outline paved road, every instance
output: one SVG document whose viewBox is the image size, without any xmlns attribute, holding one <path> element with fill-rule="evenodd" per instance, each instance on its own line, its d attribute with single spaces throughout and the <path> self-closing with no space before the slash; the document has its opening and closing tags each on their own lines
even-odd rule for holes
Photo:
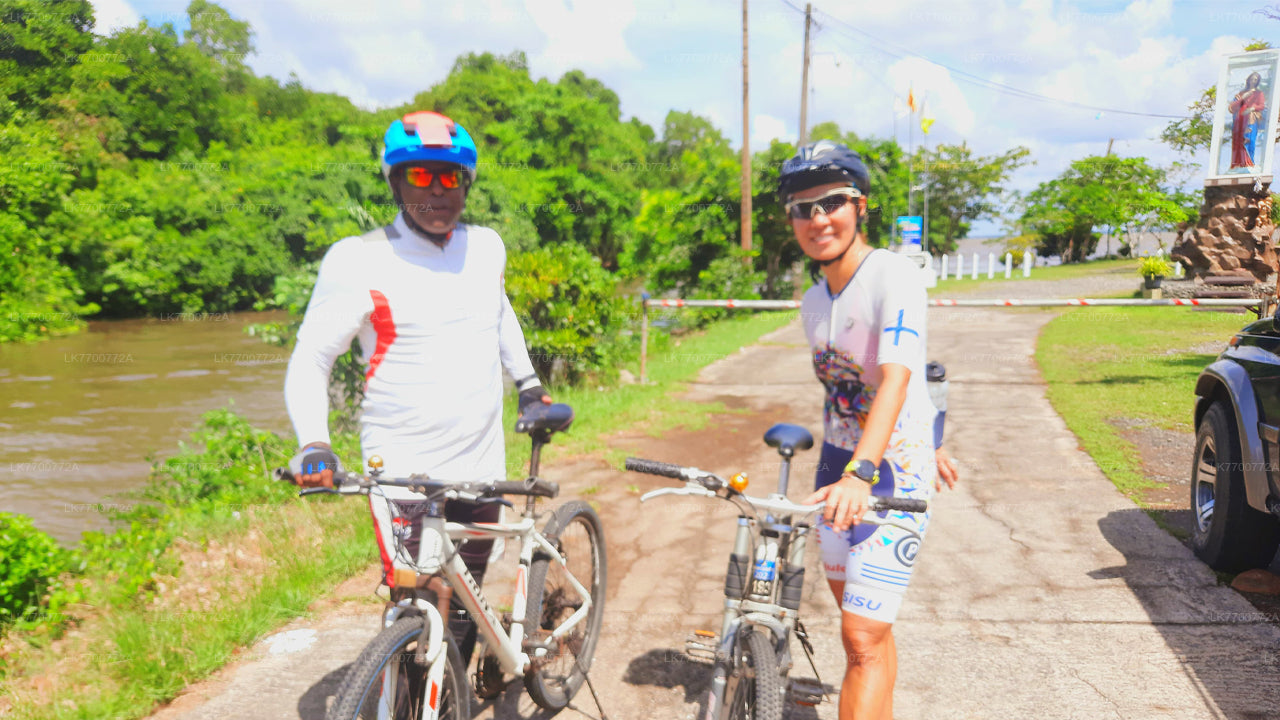
<svg viewBox="0 0 1280 720">
<path fill-rule="evenodd" d="M 895 633 L 901 662 L 894 717 L 908 719 L 1280 718 L 1280 632 L 1111 486 L 1050 407 L 1031 358 L 1035 336 L 1050 314 L 1023 310 L 934 309 L 930 318 L 931 356 L 946 363 L 952 380 L 948 443 L 963 468 L 962 486 L 942 495 Z M 589 487 L 605 518 L 610 567 L 606 626 L 593 674 L 609 718 L 694 718 L 708 677 L 705 667 L 685 660 L 678 651 L 692 629 L 715 628 L 725 562 L 733 531 L 733 509 L 687 500 L 638 504 L 632 483 L 644 491 L 662 485 L 662 479 L 625 475 L 591 463 L 549 463 L 570 493 Z M 615 448 L 725 473 L 747 468 L 758 488 L 775 482 L 778 457 L 758 440 L 772 422 L 796 422 L 817 430 L 821 400 L 796 323 L 709 367 L 690 390 L 695 399 L 722 402 L 738 410 L 697 431 L 678 431 L 656 440 L 637 428 L 611 439 Z M 374 631 L 378 606 L 365 600 L 340 603 L 293 630 L 317 630 L 319 640 L 304 651 L 271 655 L 263 643 L 211 682 L 203 684 L 155 718 L 319 719 L 340 672 Z M 816 552 L 811 552 L 803 616 L 816 640 L 819 672 L 826 683 L 838 685 L 842 662 L 835 603 L 819 581 Z M 512 690 L 479 717 L 536 717 L 523 693 Z M 798 460 L 791 497 L 803 498 L 817 453 Z M 792 709 L 791 718 L 837 718 L 834 704 Z M 367 579 L 339 593 L 367 597 Z M 811 676 L 797 647 L 798 675 Z M 578 702 L 594 716 L 588 696 Z"/>
</svg>

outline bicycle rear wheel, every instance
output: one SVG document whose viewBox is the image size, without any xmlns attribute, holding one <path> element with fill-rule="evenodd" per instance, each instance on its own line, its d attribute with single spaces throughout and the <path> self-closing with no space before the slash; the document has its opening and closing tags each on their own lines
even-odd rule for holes
<svg viewBox="0 0 1280 720">
<path fill-rule="evenodd" d="M 583 501 L 573 501 L 563 505 L 555 511 L 541 533 L 558 548 L 565 561 L 564 567 L 543 553 L 536 553 L 530 569 L 525 627 L 526 640 L 538 643 L 548 642 L 552 632 L 582 607 L 582 597 L 569 582 L 566 570 L 587 589 L 591 599 L 591 610 L 568 633 L 553 641 L 546 655 L 536 659 L 525 676 L 525 683 L 531 697 L 542 708 L 554 711 L 566 707 L 581 686 L 590 667 L 600 632 L 606 587 L 606 557 L 602 525 L 595 511 Z"/>
<path fill-rule="evenodd" d="M 444 676 L 439 687 L 429 687 L 428 668 L 417 664 L 414 659 L 424 620 L 420 615 L 401 619 L 380 633 L 364 650 L 349 671 L 326 715 L 326 720 L 419 720 L 424 717 L 431 703 L 435 701 L 440 720 L 471 720 L 470 697 L 460 653 L 446 629 L 445 636 L 446 648 Z"/>
<path fill-rule="evenodd" d="M 744 636 L 739 636 L 734 654 L 733 672 L 736 680 L 731 696 L 725 698 L 728 720 L 781 720 L 783 709 L 783 686 L 771 632 L 743 627 Z"/>
</svg>

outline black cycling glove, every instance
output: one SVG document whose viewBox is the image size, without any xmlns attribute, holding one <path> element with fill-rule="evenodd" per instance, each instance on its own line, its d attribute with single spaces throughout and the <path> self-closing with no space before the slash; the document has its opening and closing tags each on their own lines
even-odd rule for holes
<svg viewBox="0 0 1280 720">
<path fill-rule="evenodd" d="M 542 403 L 542 398 L 548 394 L 540 384 L 520 391 L 518 401 L 518 413 L 521 417 L 525 414 L 529 407 Z"/>
<path fill-rule="evenodd" d="M 304 475 L 316 474 L 328 469 L 336 473 L 341 472 L 341 466 L 337 457 L 331 449 L 323 447 L 306 447 L 295 454 L 289 464 L 290 470 L 295 478 Z"/>
</svg>

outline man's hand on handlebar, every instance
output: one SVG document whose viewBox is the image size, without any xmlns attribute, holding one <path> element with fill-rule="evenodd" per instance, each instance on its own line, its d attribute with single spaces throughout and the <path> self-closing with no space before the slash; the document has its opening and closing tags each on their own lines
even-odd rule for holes
<svg viewBox="0 0 1280 720">
<path fill-rule="evenodd" d="M 335 471 L 341 471 L 341 464 L 328 443 L 316 442 L 305 446 L 290 460 L 289 467 L 296 484 L 303 487 L 318 487 L 333 488 L 333 478 Z"/>
<path fill-rule="evenodd" d="M 801 504 L 810 505 L 822 502 L 826 503 L 823 513 L 824 521 L 829 522 L 837 532 L 842 532 L 859 523 L 861 519 L 868 511 L 871 485 L 850 473 L 845 473 L 837 482 L 822 488 L 805 499 Z"/>
<path fill-rule="evenodd" d="M 552 400 L 541 385 L 536 385 L 520 392 L 518 399 L 518 416 L 524 416 L 529 408 L 538 404 L 547 405 L 552 404 Z"/>
</svg>

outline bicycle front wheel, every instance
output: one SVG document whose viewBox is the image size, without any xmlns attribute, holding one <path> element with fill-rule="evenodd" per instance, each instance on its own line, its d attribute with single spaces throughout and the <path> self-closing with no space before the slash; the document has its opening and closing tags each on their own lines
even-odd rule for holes
<svg viewBox="0 0 1280 720">
<path fill-rule="evenodd" d="M 439 720 L 471 720 L 469 691 L 465 681 L 465 668 L 453 639 L 445 632 L 446 654 L 440 661 L 446 663 L 441 683 L 437 687 L 428 681 L 428 668 L 417 664 L 414 659 L 424 620 L 420 615 L 401 619 L 384 630 L 366 647 L 347 674 L 326 716 L 326 720 L 420 720 L 427 716 L 432 707 L 437 707 Z"/>
<path fill-rule="evenodd" d="M 565 562 L 563 566 L 544 553 L 536 553 L 530 569 L 525 627 L 526 639 L 535 643 L 551 643 L 546 655 L 535 659 L 525 677 L 525 683 L 531 697 L 542 708 L 555 711 L 566 707 L 579 689 L 590 667 L 601 629 L 606 585 L 606 557 L 602 526 L 597 514 L 587 503 L 574 501 L 558 507 L 543 530 L 543 535 L 558 548 Z M 589 592 L 591 607 L 587 614 L 565 634 L 553 640 L 550 635 L 584 605 L 581 595 L 569 581 L 569 573 Z"/>
<path fill-rule="evenodd" d="M 729 720 L 781 720 L 783 709 L 783 686 L 771 633 L 765 629 L 744 628 L 738 639 L 734 659 L 733 673 L 735 682 L 732 694 L 725 699 L 727 710 L 725 717 Z"/>
</svg>

